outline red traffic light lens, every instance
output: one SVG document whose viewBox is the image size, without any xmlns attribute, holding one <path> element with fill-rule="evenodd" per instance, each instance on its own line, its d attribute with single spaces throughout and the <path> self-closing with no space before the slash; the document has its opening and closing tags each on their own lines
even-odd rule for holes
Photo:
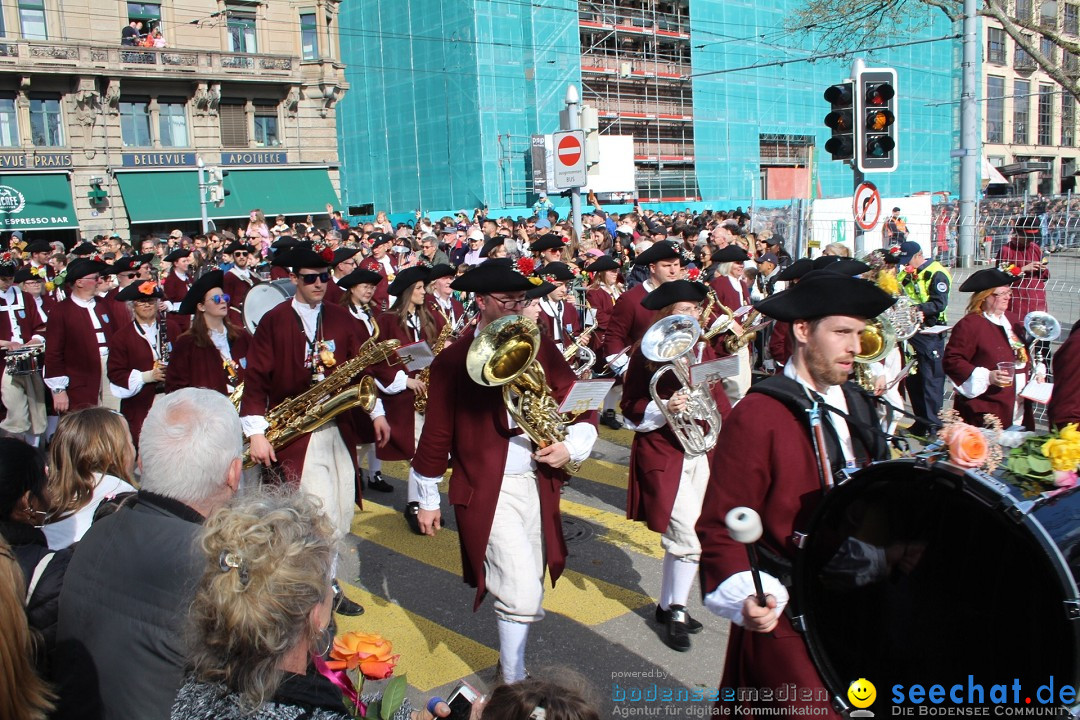
<svg viewBox="0 0 1080 720">
<path fill-rule="evenodd" d="M 866 85 L 865 96 L 866 104 L 874 106 L 883 106 L 896 95 L 893 86 L 885 82 L 877 85 Z"/>
</svg>

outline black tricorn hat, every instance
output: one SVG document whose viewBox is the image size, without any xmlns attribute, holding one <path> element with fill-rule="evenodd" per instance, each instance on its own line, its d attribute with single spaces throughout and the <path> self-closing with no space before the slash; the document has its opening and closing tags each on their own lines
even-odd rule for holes
<svg viewBox="0 0 1080 720">
<path fill-rule="evenodd" d="M 224 272 L 220 270 L 214 270 L 204 274 L 193 283 L 182 302 L 177 312 L 184 315 L 193 315 L 197 310 L 197 305 L 203 302 L 206 294 L 213 288 L 222 288 L 224 281 Z"/>
<path fill-rule="evenodd" d="M 651 310 L 659 310 L 681 301 L 693 302 L 697 303 L 703 301 L 709 292 L 707 286 L 701 283 L 687 280 L 673 280 L 662 284 L 644 297 L 641 301 L 642 307 Z"/>
<path fill-rule="evenodd" d="M 767 316 L 781 321 L 812 320 L 829 316 L 876 317 L 895 302 L 895 298 L 868 281 L 841 273 L 824 270 L 817 270 L 808 273 L 794 286 L 754 303 L 754 307 Z"/>
</svg>

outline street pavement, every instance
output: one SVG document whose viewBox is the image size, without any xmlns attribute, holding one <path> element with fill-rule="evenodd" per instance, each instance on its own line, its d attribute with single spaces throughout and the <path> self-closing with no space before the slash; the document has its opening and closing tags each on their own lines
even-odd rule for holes
<svg viewBox="0 0 1080 720">
<path fill-rule="evenodd" d="M 594 452 L 563 493 L 564 530 L 570 552 L 566 570 L 554 589 L 546 584 L 545 618 L 531 628 L 526 659 L 529 672 L 537 677 L 558 676 L 572 670 L 587 681 L 601 716 L 639 714 L 702 715 L 709 703 L 690 700 L 665 703 L 630 700 L 639 690 L 644 698 L 668 688 L 685 698 L 718 685 L 727 635 L 727 622 L 704 611 L 696 584 L 690 598 L 689 613 L 705 625 L 688 653 L 668 649 L 653 615 L 660 584 L 662 552 L 658 535 L 624 517 L 631 431 L 602 428 Z M 349 551 L 356 553 L 343 564 L 353 575 L 342 575 L 347 594 L 366 608 L 365 614 L 354 618 L 338 617 L 339 632 L 354 630 L 378 633 L 391 641 L 400 657 L 396 672 L 407 674 L 412 702 L 421 707 L 432 694 L 445 697 L 462 678 L 485 693 L 495 688 L 498 645 L 496 622 L 490 597 L 473 613 L 474 590 L 461 581 L 458 539 L 452 510 L 443 496 L 444 529 L 434 538 L 413 535 L 403 519 L 407 463 L 384 463 L 382 475 L 396 487 L 392 494 L 368 492 L 353 525 Z"/>
</svg>

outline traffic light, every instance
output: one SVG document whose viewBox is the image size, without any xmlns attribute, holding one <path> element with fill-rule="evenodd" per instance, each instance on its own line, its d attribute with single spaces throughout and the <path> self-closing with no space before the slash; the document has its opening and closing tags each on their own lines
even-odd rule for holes
<svg viewBox="0 0 1080 720">
<path fill-rule="evenodd" d="M 224 185 L 224 178 L 229 175 L 229 171 L 216 167 L 208 167 L 207 172 L 208 201 L 213 202 L 215 206 L 221 207 L 225 204 L 225 198 L 232 194 Z"/>
<path fill-rule="evenodd" d="M 898 164 L 896 121 L 896 70 L 889 68 L 872 68 L 862 70 L 856 79 L 858 91 L 856 104 L 859 121 L 857 131 L 857 167 L 864 173 L 896 171 Z"/>
<path fill-rule="evenodd" d="M 830 153 L 833 160 L 849 160 L 853 158 L 855 145 L 855 113 L 853 87 L 852 81 L 844 81 L 827 89 L 824 93 L 824 99 L 830 103 L 831 110 L 824 120 L 825 125 L 831 129 L 832 135 L 825 145 L 826 151 Z"/>
</svg>

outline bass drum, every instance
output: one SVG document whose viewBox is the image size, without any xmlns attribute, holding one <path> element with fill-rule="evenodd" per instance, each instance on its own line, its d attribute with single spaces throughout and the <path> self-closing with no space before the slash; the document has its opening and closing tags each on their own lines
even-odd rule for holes
<svg viewBox="0 0 1080 720">
<path fill-rule="evenodd" d="M 802 624 L 812 659 L 831 693 L 846 704 L 848 685 L 860 677 L 877 684 L 882 699 L 890 698 L 892 685 L 963 685 L 965 703 L 969 676 L 985 689 L 987 704 L 992 684 L 1008 684 L 1010 704 L 1014 677 L 1032 698 L 1038 687 L 1052 680 L 1056 688 L 1080 683 L 1080 602 L 1076 582 L 1080 568 L 1080 493 L 1073 489 L 1049 499 L 1024 495 L 1019 488 L 974 471 L 965 471 L 949 464 L 905 459 L 872 464 L 829 492 L 814 515 L 795 565 L 796 626 Z"/>
<path fill-rule="evenodd" d="M 284 278 L 266 283 L 261 283 L 252 287 L 244 299 L 243 321 L 246 328 L 250 333 L 254 334 L 259 322 L 266 313 L 274 307 L 284 301 L 292 298 L 295 294 L 296 287 L 290 279 Z"/>
</svg>

